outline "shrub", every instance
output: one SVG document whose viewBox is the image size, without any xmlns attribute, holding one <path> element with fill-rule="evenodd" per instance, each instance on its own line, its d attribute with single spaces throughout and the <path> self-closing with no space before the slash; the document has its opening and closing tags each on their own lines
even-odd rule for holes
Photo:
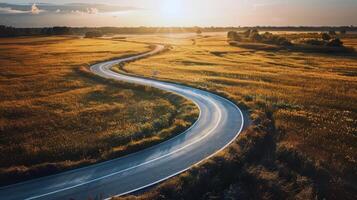
<svg viewBox="0 0 357 200">
<path fill-rule="evenodd" d="M 104 35 L 99 31 L 89 31 L 91 32 L 86 32 L 85 37 L 86 38 L 90 38 L 101 37 Z"/>
<path fill-rule="evenodd" d="M 321 38 L 326 41 L 328 41 L 332 38 L 331 37 L 330 35 L 326 33 L 322 33 Z"/>
</svg>

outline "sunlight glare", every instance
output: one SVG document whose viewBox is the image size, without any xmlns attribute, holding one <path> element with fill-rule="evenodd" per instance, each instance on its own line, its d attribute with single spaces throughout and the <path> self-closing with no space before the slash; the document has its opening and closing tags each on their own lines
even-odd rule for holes
<svg viewBox="0 0 357 200">
<path fill-rule="evenodd" d="M 161 6 L 160 7 L 160 13 L 161 17 L 167 20 L 175 20 L 175 21 L 181 18 L 184 9 L 183 8 L 182 1 L 178 0 L 167 0 L 163 1 Z"/>
</svg>

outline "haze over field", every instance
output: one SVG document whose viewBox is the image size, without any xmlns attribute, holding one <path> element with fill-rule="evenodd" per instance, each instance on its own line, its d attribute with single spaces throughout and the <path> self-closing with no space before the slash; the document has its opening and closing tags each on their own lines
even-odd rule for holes
<svg viewBox="0 0 357 200">
<path fill-rule="evenodd" d="M 133 0 L 106 0 L 102 1 L 86 0 L 44 0 L 34 3 L 34 0 L 15 0 L 13 1 L 2 1 L 0 4 L 0 24 L 19 27 L 67 26 L 252 26 L 261 25 L 284 26 L 288 25 L 297 26 L 303 25 L 306 26 L 344 26 L 357 25 L 357 1 L 353 0 L 250 0 Z"/>
</svg>

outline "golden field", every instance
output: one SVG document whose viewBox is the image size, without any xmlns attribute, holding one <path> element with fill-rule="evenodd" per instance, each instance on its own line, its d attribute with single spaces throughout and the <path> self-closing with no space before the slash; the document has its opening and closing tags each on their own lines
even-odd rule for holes
<svg viewBox="0 0 357 200">
<path fill-rule="evenodd" d="M 151 88 L 101 79 L 91 74 L 87 68 L 90 64 L 122 56 L 126 56 L 150 50 L 149 46 L 144 44 L 96 39 L 81 39 L 73 37 L 24 37 L 22 38 L 6 38 L 0 39 L 0 148 L 0 179 L 2 184 L 14 182 L 21 180 L 58 172 L 62 170 L 105 160 L 147 147 L 180 132 L 191 125 L 198 115 L 198 111 L 193 104 L 182 98 L 172 94 L 162 92 Z"/>
<path fill-rule="evenodd" d="M 0 39 L 0 151 L 0 179 L 2 184 L 54 173 L 67 169 L 85 165 L 120 156 L 153 145 L 178 133 L 190 126 L 197 116 L 198 111 L 192 103 L 175 95 L 147 87 L 101 79 L 90 73 L 87 67 L 96 62 L 147 51 L 151 48 L 144 43 L 162 43 L 168 45 L 170 51 L 128 64 L 122 68 L 116 67 L 117 71 L 150 77 L 154 74 L 157 79 L 181 83 L 208 90 L 229 98 L 249 114 L 249 126 L 229 148 L 213 158 L 177 177 L 173 178 L 142 194 L 124 197 L 124 199 L 236 199 L 334 199 L 355 199 L 357 195 L 357 164 L 357 126 L 357 56 L 353 54 L 326 54 L 282 50 L 278 51 L 271 48 L 253 49 L 266 44 L 245 45 L 246 48 L 231 46 L 227 43 L 226 34 L 193 34 L 151 35 L 135 35 L 110 39 L 81 39 L 73 37 L 33 37 Z M 347 35 L 342 39 L 347 46 L 357 47 L 357 36 Z M 313 35 L 295 33 L 284 36 L 291 38 L 302 38 Z"/>
<path fill-rule="evenodd" d="M 123 72 L 149 76 L 156 70 L 158 79 L 182 83 L 218 93 L 232 100 L 250 113 L 251 125 L 224 153 L 178 177 L 168 181 L 143 195 L 124 197 L 130 199 L 229 199 L 235 197 L 255 199 L 339 199 L 352 199 L 356 198 L 357 161 L 357 59 L 356 55 L 310 53 L 287 51 L 262 51 L 229 46 L 225 35 L 177 37 L 160 35 L 128 39 L 138 41 L 154 41 L 170 45 L 171 50 L 166 53 L 131 63 L 123 68 Z M 343 39 L 345 45 L 357 48 L 357 37 L 351 36 Z"/>
</svg>

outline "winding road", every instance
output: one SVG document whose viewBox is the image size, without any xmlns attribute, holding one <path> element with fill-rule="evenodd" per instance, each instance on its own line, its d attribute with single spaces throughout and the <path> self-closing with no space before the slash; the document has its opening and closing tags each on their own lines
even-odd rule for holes
<svg viewBox="0 0 357 200">
<path fill-rule="evenodd" d="M 116 159 L 82 168 L 77 169 L 54 175 L 28 181 L 0 188 L 0 199 L 4 200 L 11 199 L 79 199 L 97 198 L 100 199 L 127 194 L 139 190 L 157 183 L 176 175 L 209 158 L 230 144 L 239 134 L 243 130 L 244 119 L 243 114 L 239 108 L 231 102 L 221 97 L 211 93 L 197 89 L 177 84 L 119 74 L 112 71 L 111 67 L 117 64 L 147 57 L 158 53 L 164 50 L 164 45 L 156 45 L 156 48 L 152 51 L 135 56 L 101 63 L 91 66 L 91 71 L 100 76 L 106 78 L 124 81 L 132 83 L 151 86 L 163 90 L 175 93 L 193 101 L 200 108 L 200 114 L 198 120 L 189 129 L 173 138 L 157 145 L 135 153 Z"/>
</svg>

